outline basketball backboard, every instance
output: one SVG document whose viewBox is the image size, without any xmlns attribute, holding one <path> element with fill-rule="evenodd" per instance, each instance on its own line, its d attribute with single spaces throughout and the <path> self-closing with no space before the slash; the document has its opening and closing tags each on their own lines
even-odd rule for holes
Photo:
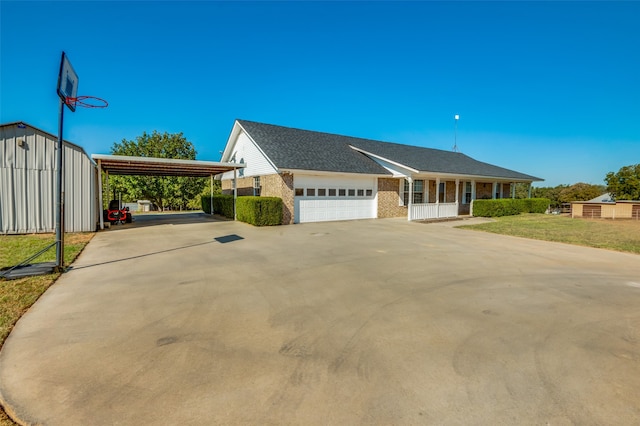
<svg viewBox="0 0 640 426">
<path fill-rule="evenodd" d="M 62 54 L 60 68 L 57 87 L 57 92 L 64 103 L 68 106 L 71 111 L 75 111 L 75 103 L 71 103 L 67 102 L 67 98 L 77 98 L 78 83 L 79 79 L 64 51 Z"/>
</svg>

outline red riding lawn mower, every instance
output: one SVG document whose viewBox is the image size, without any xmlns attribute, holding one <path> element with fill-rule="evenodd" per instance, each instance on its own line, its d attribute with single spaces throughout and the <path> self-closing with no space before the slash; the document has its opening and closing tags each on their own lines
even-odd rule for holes
<svg viewBox="0 0 640 426">
<path fill-rule="evenodd" d="M 130 212 L 128 207 L 121 208 L 121 204 L 119 200 L 111 200 L 109 204 L 109 208 L 103 211 L 103 217 L 105 222 L 110 222 L 110 224 L 115 225 L 119 223 L 132 223 L 132 216 Z"/>
</svg>

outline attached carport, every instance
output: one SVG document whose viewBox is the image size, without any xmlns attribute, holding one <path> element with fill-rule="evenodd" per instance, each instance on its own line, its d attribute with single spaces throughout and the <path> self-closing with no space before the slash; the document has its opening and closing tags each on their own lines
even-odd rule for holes
<svg viewBox="0 0 640 426">
<path fill-rule="evenodd" d="M 230 171 L 234 171 L 234 201 L 237 196 L 237 188 L 236 181 L 238 168 L 243 168 L 245 164 L 176 159 L 112 155 L 92 154 L 92 159 L 97 163 L 99 176 L 98 183 L 98 212 L 102 211 L 103 190 L 101 177 L 103 170 L 106 174 L 107 190 L 108 191 L 109 175 L 175 176 L 190 177 L 210 177 L 211 195 L 213 197 L 213 179 L 215 175 Z M 100 229 L 104 229 L 104 218 L 100 212 Z"/>
</svg>

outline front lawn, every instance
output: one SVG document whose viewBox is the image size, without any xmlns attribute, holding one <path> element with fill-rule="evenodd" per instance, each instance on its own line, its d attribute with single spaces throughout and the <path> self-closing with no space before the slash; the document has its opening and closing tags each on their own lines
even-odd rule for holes
<svg viewBox="0 0 640 426">
<path fill-rule="evenodd" d="M 55 273 L 39 276 L 23 278 L 15 280 L 8 280 L 0 279 L 0 349 L 13 327 L 19 319 L 57 279 L 60 274 Z M 34 235 L 0 235 L 0 269 L 12 266 L 28 258 L 44 248 L 55 240 L 55 236 L 50 234 L 36 234 Z M 65 265 L 71 264 L 94 235 L 93 233 L 80 233 L 78 234 L 66 234 L 65 239 Z M 33 263 L 55 261 L 55 246 L 33 261 Z M 15 425 L 0 408 L 0 426 Z"/>
<path fill-rule="evenodd" d="M 481 224 L 460 226 L 463 228 L 541 240 L 552 241 L 640 254 L 640 221 L 636 220 L 580 219 L 573 219 L 566 216 L 538 214 L 521 214 L 519 215 L 494 218 L 493 222 Z"/>
</svg>

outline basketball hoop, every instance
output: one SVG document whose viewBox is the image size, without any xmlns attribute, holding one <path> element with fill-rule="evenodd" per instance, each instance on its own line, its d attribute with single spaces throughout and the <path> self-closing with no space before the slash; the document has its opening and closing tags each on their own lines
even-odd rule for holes
<svg viewBox="0 0 640 426">
<path fill-rule="evenodd" d="M 108 106 L 108 102 L 105 100 L 97 97 L 91 96 L 80 96 L 76 97 L 66 97 L 65 102 L 69 107 L 73 107 L 74 110 L 76 106 L 81 106 L 85 108 L 105 108 Z"/>
</svg>

